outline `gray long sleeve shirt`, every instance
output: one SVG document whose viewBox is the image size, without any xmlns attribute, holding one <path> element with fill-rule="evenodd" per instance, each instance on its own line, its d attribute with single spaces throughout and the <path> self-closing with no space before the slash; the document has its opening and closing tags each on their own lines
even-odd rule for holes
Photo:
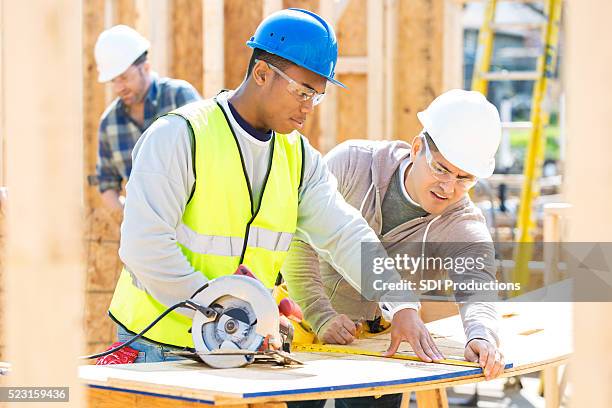
<svg viewBox="0 0 612 408">
<path fill-rule="evenodd" d="M 406 165 L 411 162 L 409 145 L 401 141 L 360 141 L 355 140 L 342 143 L 329 152 L 324 159 L 330 170 L 337 179 L 339 190 L 348 203 L 360 211 L 375 231 L 382 233 L 384 219 L 382 202 L 400 165 Z M 315 332 L 319 332 L 326 322 L 342 312 L 352 319 L 372 319 L 382 313 L 387 318 L 384 308 L 372 302 L 365 302 L 333 267 L 319 257 L 309 244 L 296 238 L 292 243 L 289 255 L 281 270 L 287 282 L 290 296 L 302 307 L 305 319 L 311 324 Z M 424 248 L 423 243 L 427 242 L 428 256 L 430 251 L 453 257 L 477 258 L 492 248 L 491 237 L 482 214 L 466 196 L 439 215 L 430 214 L 405 221 L 387 231 L 383 237 L 391 250 L 394 246 L 402 253 L 412 248 Z M 498 331 L 498 316 L 494 302 L 471 301 L 460 304 L 460 312 L 467 340 L 478 338 L 485 339 L 493 344 L 499 344 Z M 495 278 L 494 264 L 487 263 L 487 268 L 482 271 L 448 272 L 451 277 L 463 276 L 467 280 L 489 282 Z M 395 211 L 393 207 L 387 207 L 385 211 Z M 489 256 L 488 260 L 494 261 L 494 256 Z"/>
<path fill-rule="evenodd" d="M 136 285 L 150 294 L 160 302 L 168 306 L 188 298 L 207 281 L 206 277 L 192 267 L 176 243 L 176 228 L 180 223 L 195 180 L 193 172 L 189 132 L 185 120 L 175 116 L 166 116 L 155 121 L 139 140 L 133 151 L 133 167 L 130 179 L 126 186 L 126 199 L 119 254 Z M 360 260 L 361 242 L 378 242 L 377 236 L 357 210 L 345 202 L 338 192 L 336 179 L 331 175 L 319 152 L 308 144 L 304 137 L 304 178 L 298 193 L 298 215 L 296 237 L 312 245 L 321 257 L 331 264 L 357 290 L 361 288 Z M 227 100 L 232 92 L 224 92 L 217 97 L 235 132 L 244 158 L 246 170 L 256 196 L 260 195 L 270 152 L 270 143 L 255 139 L 240 126 L 232 115 Z M 388 303 L 387 309 L 395 311 L 406 307 L 419 308 L 415 303 Z M 189 316 L 194 312 L 184 309 L 177 309 Z"/>
</svg>

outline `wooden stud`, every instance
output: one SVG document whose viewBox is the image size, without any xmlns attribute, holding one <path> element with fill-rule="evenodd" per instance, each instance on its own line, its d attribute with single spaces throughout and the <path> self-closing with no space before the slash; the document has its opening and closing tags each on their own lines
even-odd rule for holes
<svg viewBox="0 0 612 408">
<path fill-rule="evenodd" d="M 443 6 L 443 52 L 442 61 L 443 67 L 442 71 L 443 79 L 443 90 L 458 89 L 463 89 L 463 35 L 462 12 L 462 6 L 453 0 L 445 0 Z"/>
<path fill-rule="evenodd" d="M 3 131 L 11 150 L 7 163 L 7 182 L 10 194 L 7 222 L 5 301 L 6 352 L 13 369 L 6 382 L 13 386 L 70 386 L 70 406 L 81 406 L 82 389 L 77 378 L 77 357 L 83 350 L 82 322 L 84 264 L 82 260 L 81 205 L 83 176 L 82 159 L 82 39 L 83 19 L 80 1 L 57 1 L 34 0 L 26 2 L 2 2 L 3 14 L 11 17 L 3 19 L 3 66 L 4 86 L 2 90 L 4 125 Z"/>
<path fill-rule="evenodd" d="M 203 24 L 202 9 L 203 5 L 202 1 L 180 0 L 172 0 L 171 7 L 171 30 L 173 34 L 170 48 L 171 52 L 170 61 L 170 76 L 185 80 L 190 83 L 202 94 L 203 92 L 203 80 L 204 76 L 202 63 L 203 61 Z"/>
<path fill-rule="evenodd" d="M 367 74 L 368 70 L 368 56 L 339 56 L 336 68 L 336 74 Z"/>
<path fill-rule="evenodd" d="M 440 389 L 435 389 L 423 391 L 417 391 L 416 394 L 417 408 L 448 408 L 448 400 L 445 388 L 438 388 Z"/>
<path fill-rule="evenodd" d="M 565 11 L 564 21 L 567 34 L 564 39 L 564 83 L 568 97 L 566 102 L 567 122 L 567 147 L 564 171 L 564 200 L 572 205 L 569 214 L 568 242 L 612 242 L 612 213 L 609 209 L 609 204 L 612 200 L 612 183 L 607 181 L 612 174 L 612 162 L 609 157 L 612 150 L 612 139 L 609 134 L 609 119 L 612 115 L 609 90 L 612 86 L 612 78 L 609 74 L 609 69 L 612 64 L 612 48 L 603 46 L 601 39 L 612 37 L 612 27 L 608 20 L 612 12 L 612 3 L 606 0 L 590 1 L 570 0 L 564 3 Z M 612 327 L 609 320 L 612 315 L 612 303 L 576 302 L 574 308 L 574 353 L 571 363 L 572 407 L 612 407 L 612 388 L 609 383 L 612 376 L 612 355 L 609 350 L 612 339 Z M 588 154 L 584 147 L 584 135 L 588 135 Z"/>
<path fill-rule="evenodd" d="M 413 1 L 400 1 L 398 9 L 398 37 L 403 40 L 398 42 L 396 66 L 397 67 L 395 101 L 396 110 L 395 123 L 396 124 L 394 138 L 411 141 L 420 131 L 422 127 L 415 114 L 427 107 L 430 102 L 442 92 L 442 48 L 443 0 L 415 0 Z"/>
<path fill-rule="evenodd" d="M 566 203 L 546 203 L 543 208 L 543 240 L 546 244 L 543 247 L 544 275 L 544 284 L 547 285 L 560 281 L 561 275 L 558 266 L 560 259 L 559 248 L 563 238 L 566 222 L 567 215 L 570 205 Z"/>
<path fill-rule="evenodd" d="M 377 0 L 367 0 L 367 50 L 368 54 L 367 61 L 368 65 L 367 80 L 367 131 L 366 135 L 368 139 L 383 139 L 386 133 L 384 122 L 384 104 L 385 100 L 384 95 L 384 67 L 385 63 L 383 42 L 384 34 L 384 2 Z"/>
<path fill-rule="evenodd" d="M 97 81 L 98 73 L 94 55 L 94 47 L 99 35 L 105 28 L 105 15 L 100 11 L 105 9 L 105 0 L 93 0 L 83 3 L 83 17 L 84 21 L 83 40 L 83 107 L 84 117 L 83 125 L 84 171 L 86 175 L 94 175 L 96 167 L 98 146 L 98 129 L 101 115 L 106 108 L 105 86 Z M 89 186 L 84 178 L 85 192 L 85 201 L 89 211 L 95 207 L 102 205 L 97 186 Z"/>
<path fill-rule="evenodd" d="M 560 404 L 559 397 L 559 393 L 558 366 L 553 367 L 548 367 L 543 370 L 542 373 L 544 388 L 545 408 L 559 408 Z"/>
<path fill-rule="evenodd" d="M 253 50 L 247 46 L 246 43 L 254 33 L 261 20 L 264 7 L 262 0 L 233 0 L 225 3 L 225 31 L 229 34 L 224 36 L 224 40 L 222 46 L 222 51 L 230 63 L 226 63 L 224 69 L 224 87 L 231 89 L 237 88 L 244 80 L 250 58 Z M 216 95 L 220 88 L 214 92 Z"/>
<path fill-rule="evenodd" d="M 170 36 L 169 27 L 170 23 L 169 0 L 149 0 L 145 7 L 148 22 L 147 37 L 151 43 L 150 61 L 153 69 L 162 76 L 167 76 L 169 72 L 169 56 Z"/>
<path fill-rule="evenodd" d="M 203 45 L 203 98 L 214 97 L 224 86 L 224 24 L 224 0 L 202 0 Z"/>
<path fill-rule="evenodd" d="M 368 78 L 367 73 L 355 74 L 338 74 L 338 79 L 347 85 L 348 89 L 338 89 L 337 122 L 336 143 L 349 139 L 368 139 Z M 367 26 L 368 18 L 367 14 L 368 0 L 351 0 L 346 7 L 341 19 L 337 23 L 336 32 L 338 40 L 339 51 L 342 57 L 358 57 L 367 59 L 368 47 L 368 33 L 363 28 Z"/>
<path fill-rule="evenodd" d="M 115 0 L 113 4 L 113 24 L 122 24 L 127 25 L 135 29 L 137 25 L 139 18 L 139 14 L 137 2 L 139 0 Z"/>
<path fill-rule="evenodd" d="M 5 184 L 6 164 L 5 151 L 5 141 L 4 132 L 0 132 L 0 187 L 3 187 Z M 3 55 L 4 55 L 3 48 L 4 36 L 2 30 L 0 26 L 0 90 L 4 89 L 3 88 L 3 66 L 4 62 Z M 1 112 L 4 112 L 3 102 L 3 98 L 0 98 L 0 125 L 0 129 L 4 128 L 4 116 Z M 0 5 L 0 22 L 3 18 L 3 14 L 1 4 Z M 1 208 L 2 204 L 0 201 L 0 218 L 1 216 Z M 0 287 L 2 286 L 0 283 Z"/>
<path fill-rule="evenodd" d="M 338 90 L 336 86 L 332 85 L 327 85 L 325 100 L 318 106 L 319 114 L 319 124 L 320 130 L 319 147 L 324 153 L 330 150 L 336 145 L 336 136 L 338 125 L 337 119 L 338 109 Z M 332 20 L 335 12 L 334 7 L 335 2 L 321 1 L 319 7 L 319 12 L 322 17 L 328 21 Z"/>
<path fill-rule="evenodd" d="M 391 139 L 395 132 L 395 122 L 394 118 L 395 112 L 394 98 L 395 92 L 395 72 L 396 74 L 395 60 L 397 48 L 397 31 L 398 9 L 398 0 L 385 0 L 384 57 L 384 126 L 385 132 L 382 138 L 387 139 Z"/>
<path fill-rule="evenodd" d="M 283 1 L 281 0 L 263 0 L 262 18 L 264 18 L 275 12 L 280 10 L 283 9 Z"/>
</svg>

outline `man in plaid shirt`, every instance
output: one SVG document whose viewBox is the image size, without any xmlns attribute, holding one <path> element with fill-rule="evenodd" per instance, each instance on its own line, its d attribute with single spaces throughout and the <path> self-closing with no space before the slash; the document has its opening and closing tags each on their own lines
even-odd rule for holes
<svg viewBox="0 0 612 408">
<path fill-rule="evenodd" d="M 191 85 L 185 81 L 157 76 L 152 70 L 146 56 L 150 45 L 149 41 L 128 26 L 119 25 L 106 30 L 99 36 L 95 48 L 95 56 L 99 73 L 99 82 L 111 82 L 113 92 L 117 97 L 107 108 L 102 115 L 98 132 L 99 140 L 98 162 L 96 171 L 99 188 L 105 205 L 113 210 L 123 211 L 123 199 L 120 195 L 123 181 L 129 178 L 132 166 L 132 150 L 140 136 L 158 117 L 183 105 L 201 99 L 198 93 Z"/>
</svg>

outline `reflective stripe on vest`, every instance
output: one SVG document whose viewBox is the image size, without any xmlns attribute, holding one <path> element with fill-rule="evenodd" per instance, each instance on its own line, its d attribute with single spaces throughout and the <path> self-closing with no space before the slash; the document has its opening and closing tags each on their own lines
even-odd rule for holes
<svg viewBox="0 0 612 408">
<path fill-rule="evenodd" d="M 302 137 L 296 132 L 288 135 L 274 134 L 271 143 L 270 161 L 262 190 L 259 208 L 253 208 L 253 197 L 239 145 L 227 118 L 214 99 L 188 104 L 172 113 L 185 118 L 192 132 L 195 145 L 194 161 L 195 187 L 176 232 L 177 245 L 193 268 L 209 279 L 233 273 L 241 262 L 247 265 L 267 287 L 272 287 L 289 248 L 297 223 L 298 192 L 302 173 Z M 124 268 L 118 282 L 109 312 L 120 323 L 132 332 L 139 332 L 171 305 L 164 305 L 134 284 L 131 276 Z M 194 347 L 190 333 L 191 319 L 173 310 L 143 337 L 160 343 L 184 347 Z M 171 285 L 180 284 L 181 277 L 177 276 Z"/>
<path fill-rule="evenodd" d="M 211 235 L 198 234 L 186 225 L 181 223 L 177 229 L 177 241 L 183 246 L 192 252 L 202 254 L 206 254 L 224 256 L 241 256 L 244 245 L 244 237 L 215 236 Z M 262 248 L 272 251 L 281 251 L 285 252 L 289 250 L 293 234 L 286 232 L 277 232 L 258 227 L 251 227 L 248 238 L 248 246 Z"/>
</svg>

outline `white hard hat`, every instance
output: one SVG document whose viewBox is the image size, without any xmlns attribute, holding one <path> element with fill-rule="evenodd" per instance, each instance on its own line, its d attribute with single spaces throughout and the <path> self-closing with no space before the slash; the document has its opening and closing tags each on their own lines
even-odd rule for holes
<svg viewBox="0 0 612 408">
<path fill-rule="evenodd" d="M 125 72 L 135 60 L 150 48 L 150 42 L 135 30 L 130 27 L 123 25 L 116 25 L 102 32 L 98 38 L 96 43 L 94 52 L 99 74 L 98 81 L 105 82 L 109 81 Z"/>
<path fill-rule="evenodd" d="M 442 156 L 452 164 L 462 170 L 479 178 L 489 177 L 493 173 L 495 166 L 495 154 L 500 143 L 501 135 L 501 122 L 497 108 L 492 104 L 479 92 L 455 89 L 444 93 L 436 98 L 424 111 L 418 113 L 417 116 L 425 130 L 429 134 Z"/>
</svg>

